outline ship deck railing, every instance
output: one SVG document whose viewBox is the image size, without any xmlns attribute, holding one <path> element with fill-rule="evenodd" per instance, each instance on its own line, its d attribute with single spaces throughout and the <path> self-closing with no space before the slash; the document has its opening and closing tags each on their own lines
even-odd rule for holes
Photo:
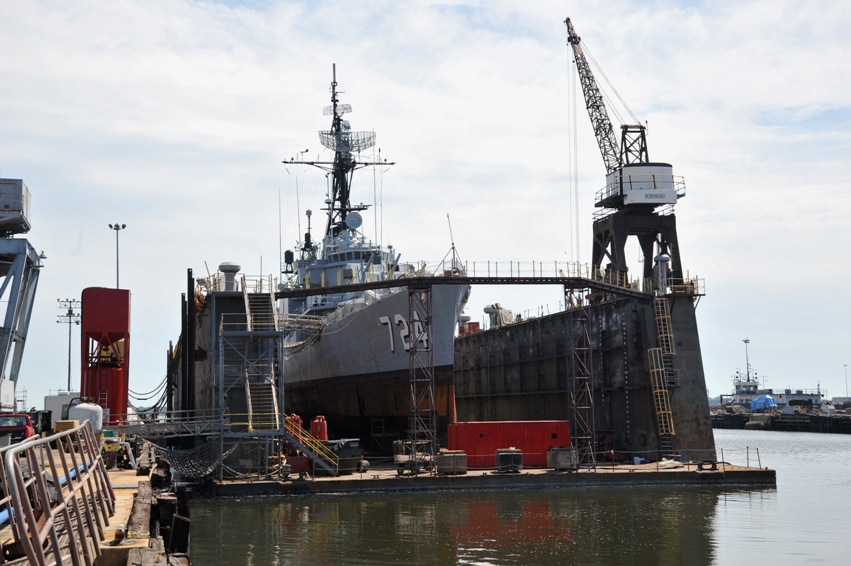
<svg viewBox="0 0 851 566">
<path fill-rule="evenodd" d="M 197 436 L 236 435 L 257 436 L 282 435 L 293 432 L 289 430 L 290 424 L 274 426 L 276 413 L 235 413 L 216 409 L 201 411 L 195 410 L 173 411 L 169 413 L 162 413 L 155 416 L 134 414 L 122 415 L 111 415 L 103 428 L 125 435 L 138 435 L 145 438 Z M 264 423 L 269 427 L 264 429 Z"/>
<path fill-rule="evenodd" d="M 230 428 L 230 416 L 218 410 L 183 410 L 154 414 L 112 414 L 105 419 L 104 428 L 126 435 L 138 435 L 145 438 L 195 436 L 216 435 Z"/>
<path fill-rule="evenodd" d="M 650 292 L 652 285 L 651 280 L 631 277 L 624 273 L 602 273 L 589 263 L 527 260 L 498 260 L 470 261 L 444 260 L 439 262 L 431 262 L 421 261 L 416 268 L 397 273 L 396 279 L 404 279 L 408 277 L 432 277 L 437 276 L 528 280 L 528 279 L 579 278 L 593 280 L 626 288 Z M 683 280 L 668 280 L 672 293 L 697 292 L 703 285 L 703 278 L 686 276 Z M 319 284 L 320 288 L 334 288 L 343 286 L 342 271 L 339 277 L 322 278 Z M 364 283 L 385 281 L 385 278 L 375 278 L 367 277 Z M 295 283 L 291 281 L 285 287 L 290 290 L 296 289 Z M 309 289 L 311 284 L 304 287 Z"/>
<path fill-rule="evenodd" d="M 398 280 L 400 287 L 408 286 L 410 278 L 444 278 L 448 281 L 457 279 L 459 283 L 489 284 L 497 281 L 501 284 L 553 284 L 563 280 L 578 279 L 610 285 L 635 293 L 652 294 L 656 288 L 651 278 L 633 278 L 629 273 L 602 271 L 589 263 L 527 260 L 505 260 L 461 261 L 451 258 L 436 262 L 419 261 L 416 266 L 404 263 L 402 271 L 395 273 L 393 281 L 388 281 L 382 273 L 365 272 L 364 281 L 352 284 L 356 287 L 371 288 L 370 283 L 378 284 L 377 290 L 390 287 Z M 278 280 L 271 276 L 243 276 L 233 281 L 231 289 L 227 289 L 223 274 L 217 273 L 211 277 L 199 279 L 199 286 L 209 292 L 226 290 L 237 292 L 262 293 L 279 291 L 281 295 L 288 295 L 287 291 L 296 291 L 300 288 L 292 277 L 278 287 Z M 668 278 L 664 294 L 704 296 L 705 279 L 687 274 L 681 279 Z M 311 294 L 327 288 L 329 293 L 338 292 L 350 286 L 341 284 L 344 280 L 342 271 L 336 276 L 323 277 L 318 287 L 307 284 L 302 288 Z M 233 327 L 247 324 L 243 314 L 243 319 L 233 319 Z"/>
<path fill-rule="evenodd" d="M 271 275 L 252 275 L 242 274 L 232 282 L 229 288 L 224 272 L 219 271 L 205 278 L 197 278 L 197 287 L 206 292 L 221 292 L 226 291 L 254 293 L 274 293 L 278 286 L 278 279 Z"/>
</svg>

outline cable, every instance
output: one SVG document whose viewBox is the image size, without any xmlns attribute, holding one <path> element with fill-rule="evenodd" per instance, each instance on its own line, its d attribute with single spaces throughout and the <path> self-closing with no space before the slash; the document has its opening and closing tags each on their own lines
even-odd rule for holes
<svg viewBox="0 0 851 566">
<path fill-rule="evenodd" d="M 128 388 L 128 392 L 130 393 L 133 398 L 140 400 L 145 400 L 154 396 L 160 392 L 167 384 L 168 380 L 167 375 L 154 389 L 148 392 L 142 393 L 136 392 Z"/>
</svg>

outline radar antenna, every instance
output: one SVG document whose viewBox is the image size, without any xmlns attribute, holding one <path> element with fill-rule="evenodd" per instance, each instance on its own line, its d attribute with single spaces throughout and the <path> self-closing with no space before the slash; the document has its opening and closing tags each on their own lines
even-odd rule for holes
<svg viewBox="0 0 851 566">
<path fill-rule="evenodd" d="M 351 112 L 351 105 L 339 103 L 336 76 L 336 65 L 332 65 L 333 76 L 331 86 L 331 104 L 323 109 L 323 114 L 332 116 L 331 129 L 319 131 L 320 141 L 324 147 L 334 152 L 333 161 L 319 161 L 289 160 L 284 163 L 299 163 L 314 166 L 327 171 L 331 180 L 330 193 L 325 201 L 328 220 L 325 237 L 336 237 L 346 230 L 356 230 L 362 223 L 362 219 L 358 213 L 348 222 L 347 218 L 353 213 L 366 210 L 369 205 L 361 204 L 353 205 L 350 201 L 351 180 L 354 171 L 362 167 L 380 165 L 385 166 L 395 164 L 386 160 L 379 162 L 358 158 L 354 156 L 374 146 L 376 138 L 375 132 L 352 131 L 349 121 L 343 119 L 343 114 Z"/>
</svg>

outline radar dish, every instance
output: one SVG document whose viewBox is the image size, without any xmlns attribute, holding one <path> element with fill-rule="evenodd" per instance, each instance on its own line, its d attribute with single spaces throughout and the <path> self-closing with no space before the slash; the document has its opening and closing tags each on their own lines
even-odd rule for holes
<svg viewBox="0 0 851 566">
<path fill-rule="evenodd" d="M 356 152 L 360 152 L 371 147 L 375 144 L 375 132 L 362 132 L 340 131 L 335 134 L 330 131 L 319 131 L 320 140 L 323 146 L 333 151 L 340 151 L 345 153 Z"/>
<path fill-rule="evenodd" d="M 353 211 L 348 214 L 345 221 L 347 227 L 354 230 L 358 228 L 362 225 L 362 219 L 361 215 L 357 212 Z"/>
<path fill-rule="evenodd" d="M 337 107 L 339 114 L 349 113 L 352 112 L 352 108 L 350 104 L 338 104 Z M 323 108 L 323 115 L 333 115 L 333 106 L 330 105 Z"/>
</svg>

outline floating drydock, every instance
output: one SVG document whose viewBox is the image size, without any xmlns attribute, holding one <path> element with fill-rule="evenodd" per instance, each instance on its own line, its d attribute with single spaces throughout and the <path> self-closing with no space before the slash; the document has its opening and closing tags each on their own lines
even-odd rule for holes
<svg viewBox="0 0 851 566">
<path fill-rule="evenodd" d="M 696 295 L 690 286 L 640 298 L 595 292 L 586 306 L 459 337 L 456 341 L 455 398 L 459 421 L 555 419 L 571 418 L 573 437 L 584 437 L 595 453 L 611 450 L 644 454 L 649 451 L 677 454 L 684 450 L 713 452 L 714 446 L 695 313 Z"/>
<path fill-rule="evenodd" d="M 685 195 L 685 184 L 668 163 L 649 161 L 644 126 L 624 125 L 618 142 L 578 39 L 568 19 L 568 41 L 573 49 L 589 112 L 606 168 L 606 183 L 596 196 L 591 265 L 555 265 L 554 272 L 508 270 L 482 275 L 457 261 L 436 273 L 402 269 L 397 255 L 365 241 L 358 231 L 364 206 L 350 203 L 348 179 L 358 164 L 351 151 L 371 145 L 372 135 L 351 132 L 341 115 L 351 109 L 338 103 L 332 81 L 332 129 L 319 135 L 335 155 L 333 162 L 305 162 L 328 168 L 334 179 L 328 207 L 328 222 L 321 253 L 307 232 L 297 257 L 288 251 L 283 274 L 290 283 L 239 274 L 239 267 L 223 263 L 218 273 L 195 280 L 189 271 L 182 338 L 170 357 L 171 414 L 186 414 L 188 443 L 198 445 L 207 437 L 218 453 L 219 481 L 244 474 L 266 476 L 285 468 L 285 456 L 306 456 L 334 476 L 341 470 L 333 454 L 323 456 L 323 445 L 300 426 L 321 416 L 333 438 L 350 432 L 363 447 L 410 458 L 413 473 L 445 444 L 448 423 L 454 421 L 569 420 L 570 438 L 564 441 L 582 464 L 593 468 L 604 459 L 710 461 L 716 460 L 695 311 L 702 293 L 702 280 L 687 275 L 682 266 L 673 206 Z M 521 322 L 504 316 L 490 329 L 456 338 L 453 369 L 449 331 L 466 299 L 466 291 L 478 284 L 562 286 L 565 299 L 565 312 Z M 625 243 L 635 237 L 644 258 L 639 275 L 629 272 Z"/>
<path fill-rule="evenodd" d="M 584 469 L 574 472 L 559 472 L 549 469 L 525 469 L 516 473 L 503 473 L 486 470 L 469 471 L 462 475 L 409 475 L 399 476 L 394 468 L 386 467 L 359 474 L 336 477 L 321 477 L 284 481 L 273 478 L 261 478 L 213 482 L 206 487 L 211 495 L 224 496 L 305 494 L 360 494 L 374 492 L 455 491 L 541 489 L 565 489 L 599 487 L 651 487 L 678 486 L 776 488 L 776 475 L 774 470 L 718 463 L 713 465 L 685 464 L 681 466 L 671 461 L 641 464 L 600 465 L 593 469 Z"/>
</svg>

